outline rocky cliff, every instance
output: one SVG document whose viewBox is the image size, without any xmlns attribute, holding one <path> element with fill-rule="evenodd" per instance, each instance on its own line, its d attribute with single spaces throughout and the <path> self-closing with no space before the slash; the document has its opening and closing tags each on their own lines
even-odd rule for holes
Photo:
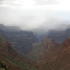
<svg viewBox="0 0 70 70">
<path fill-rule="evenodd" d="M 2 36 L 1 34 L 0 37 L 0 70 L 16 70 L 14 69 L 19 70 L 34 70 L 32 69 L 37 70 L 38 70 L 34 65 L 33 63 L 29 61 L 23 56 L 14 50 L 11 46 L 11 44 L 6 41 Z"/>
<path fill-rule="evenodd" d="M 70 70 L 70 38 L 67 38 L 63 43 L 59 45 L 60 44 L 57 44 L 53 47 L 48 50 L 50 51 L 46 51 L 44 57 L 45 61 L 46 62 L 42 63 L 43 70 Z M 46 46 L 47 46 L 47 45 L 46 44 Z"/>
</svg>

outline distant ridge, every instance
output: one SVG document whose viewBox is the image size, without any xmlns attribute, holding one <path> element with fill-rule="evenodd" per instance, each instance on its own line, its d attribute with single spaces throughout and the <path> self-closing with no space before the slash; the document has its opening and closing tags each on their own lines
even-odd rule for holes
<svg viewBox="0 0 70 70">
<path fill-rule="evenodd" d="M 39 41 L 37 39 L 32 32 L 26 31 L 22 30 L 24 31 L 17 31 L 13 32 L 9 31 L 5 31 L 1 29 L 0 31 L 0 35 L 1 33 L 5 39 L 11 44 L 13 48 L 23 54 L 28 53 L 29 53 L 30 50 L 31 52 L 32 46 L 33 43 Z"/>
<path fill-rule="evenodd" d="M 18 26 L 6 26 L 2 24 L 0 24 L 0 29 L 2 29 L 4 31 L 9 31 L 13 32 L 18 31 L 22 31 L 22 29 Z"/>
<path fill-rule="evenodd" d="M 66 25 L 67 24 L 61 24 L 61 25 L 54 29 L 49 30 L 48 34 L 47 35 L 48 38 L 52 38 L 54 40 L 59 43 L 61 43 L 66 39 L 69 37 L 70 37 L 70 24 Z"/>
</svg>

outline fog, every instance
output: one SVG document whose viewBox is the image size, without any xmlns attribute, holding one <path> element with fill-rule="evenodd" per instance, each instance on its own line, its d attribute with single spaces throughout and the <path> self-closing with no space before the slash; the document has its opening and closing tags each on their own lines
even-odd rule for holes
<svg viewBox="0 0 70 70">
<path fill-rule="evenodd" d="M 10 26 L 18 26 L 22 28 L 20 29 L 29 30 L 37 29 L 41 28 L 45 30 L 50 30 L 48 29 L 56 28 L 56 26 L 59 26 L 61 24 L 70 24 L 69 21 L 70 23 L 70 7 L 69 9 L 70 5 L 70 1 L 68 0 L 0 0 L 0 24 L 2 24 Z"/>
</svg>

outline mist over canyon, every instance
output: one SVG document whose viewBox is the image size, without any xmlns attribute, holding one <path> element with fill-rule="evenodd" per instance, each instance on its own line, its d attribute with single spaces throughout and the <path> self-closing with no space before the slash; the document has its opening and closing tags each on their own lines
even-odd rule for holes
<svg viewBox="0 0 70 70">
<path fill-rule="evenodd" d="M 0 70 L 70 70 L 70 1 L 68 0 L 0 0 Z"/>
</svg>

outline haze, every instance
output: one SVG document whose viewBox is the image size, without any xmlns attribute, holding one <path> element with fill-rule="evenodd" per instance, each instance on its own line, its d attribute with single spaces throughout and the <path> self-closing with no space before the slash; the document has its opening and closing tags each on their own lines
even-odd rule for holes
<svg viewBox="0 0 70 70">
<path fill-rule="evenodd" d="M 29 30 L 40 28 L 44 28 L 43 29 L 47 28 L 47 30 L 51 28 L 56 28 L 54 27 L 64 23 L 65 21 L 65 24 L 69 24 L 70 20 L 70 0 L 0 0 L 0 24 L 15 26 L 18 26 L 22 28 L 22 29 Z"/>
</svg>

